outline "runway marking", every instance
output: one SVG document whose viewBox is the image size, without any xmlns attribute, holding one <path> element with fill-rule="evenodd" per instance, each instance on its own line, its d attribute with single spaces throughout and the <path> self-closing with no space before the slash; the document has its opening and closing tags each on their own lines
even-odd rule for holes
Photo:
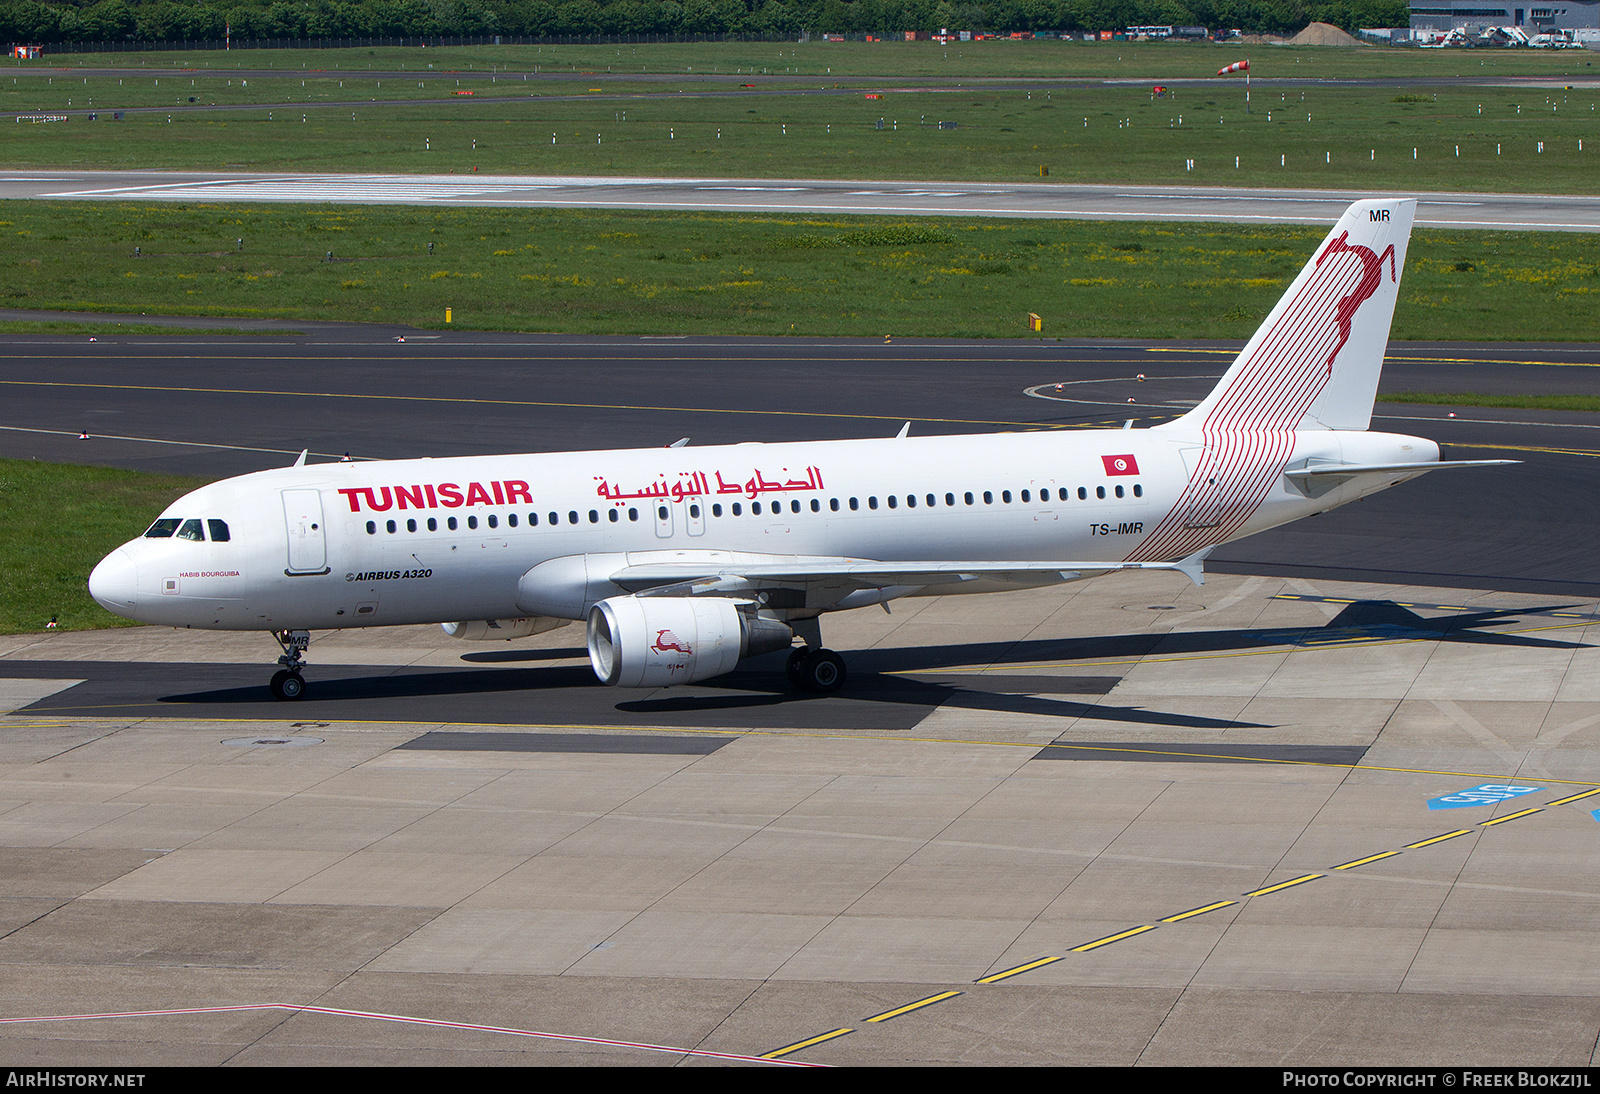
<svg viewBox="0 0 1600 1094">
<path fill-rule="evenodd" d="M 1138 926 L 1071 948 L 1068 952 L 1086 952 L 1157 929 L 1160 925 L 1182 922 L 1215 910 L 1236 905 L 1236 900 L 1222 900 L 1168 916 L 1155 923 Z M 1243 898 L 1262 896 L 1296 887 L 1327 876 L 1320 873 L 1312 873 L 1242 894 Z M 991 983 L 1062 960 L 1058 957 L 1046 957 L 976 981 L 983 984 Z M 1400 855 L 1401 850 L 1388 850 L 1330 867 L 1335 870 L 1347 870 Z M 1471 833 L 1472 829 L 1462 829 L 1405 845 L 1405 849 L 1419 849 Z M 1482 823 L 1480 827 L 1486 828 L 1543 811 L 1544 807 L 1535 807 Z M 1600 794 L 1600 786 L 1547 804 L 1565 804 Z"/>
<path fill-rule="evenodd" d="M 1471 833 L 1470 828 L 1447 833 L 1405 845 L 1405 849 L 1419 849 Z"/>
<path fill-rule="evenodd" d="M 1482 822 L 1481 826 L 1485 828 L 1504 823 L 1543 811 L 1543 807 L 1534 807 L 1510 814 L 1506 816 Z"/>
<path fill-rule="evenodd" d="M 1401 854 L 1401 851 L 1386 851 L 1331 867 L 1335 870 L 1346 870 L 1354 868 Z"/>
<path fill-rule="evenodd" d="M 884 1012 L 866 1019 L 867 1022 L 875 1023 L 889 1020 L 951 998 L 962 995 L 962 991 L 954 990 L 949 990 L 916 1001 L 898 1008 Z"/>
<path fill-rule="evenodd" d="M 1254 897 L 1269 894 L 1300 885 L 1324 877 L 1324 874 L 1309 874 L 1291 880 L 1254 890 L 1242 895 L 1246 897 Z"/>
<path fill-rule="evenodd" d="M 1547 807 L 1551 807 L 1566 804 L 1586 798 L 1600 793 L 1600 786 L 1574 795 L 1547 803 Z"/>
<path fill-rule="evenodd" d="M 761 1055 L 760 1060 L 776 1061 L 795 1051 L 838 1038 L 853 1032 L 852 1028 L 840 1028 L 781 1048 Z"/>
<path fill-rule="evenodd" d="M 498 1026 L 302 1004 L 276 1003 L 258 1003 L 205 1007 L 20 1017 L 0 1017 L 0 1025 L 51 1022 L 84 1021 L 136 1017 L 140 1018 L 269 1011 L 315 1014 L 465 1031 L 484 1032 L 564 1042 L 633 1049 L 645 1051 L 746 1062 L 776 1062 L 772 1055 L 756 1056 L 677 1047 Z M 789 1066 L 825 1066 L 783 1061 Z"/>
<path fill-rule="evenodd" d="M 1238 901 L 1230 900 L 1224 900 L 1192 909 L 1161 919 L 1160 923 L 1175 923 L 1219 909 L 1236 905 Z"/>
<path fill-rule="evenodd" d="M 1478 444 L 1454 442 L 1441 442 L 1441 448 L 1454 447 L 1477 449 L 1493 451 L 1520 451 L 1593 457 L 1600 457 L 1600 451 L 1539 446 L 1523 446 L 1500 444 Z M 1514 424 L 1541 424 L 1545 423 L 1510 423 Z M 1583 428 L 1600 428 L 1600 426 L 1593 427 L 1583 426 Z M 1437 420 L 1435 419 L 1414 419 L 1418 420 Z"/>
<path fill-rule="evenodd" d="M 1529 365 L 1552 367 L 1600 367 L 1600 362 L 1584 362 L 1466 357 L 1444 357 L 1424 355 L 1406 355 L 1386 354 L 1383 362 L 1408 362 L 1462 364 L 1492 364 Z M 1178 347 L 1152 347 L 1143 347 L 1146 353 L 1226 355 L 1236 357 L 1242 350 L 1226 348 Z M 1591 352 L 1585 349 L 1575 348 L 1567 352 Z"/>
<path fill-rule="evenodd" d="M 1132 937 L 1157 929 L 1159 925 L 1143 925 L 1071 948 L 1070 952 L 1078 953 L 1087 952 Z"/>
<path fill-rule="evenodd" d="M 924 417 L 902 414 L 873 414 L 832 412 L 640 405 L 430 396 L 252 389 L 239 389 L 175 386 L 9 380 L 0 380 L 0 385 L 53 388 L 238 395 L 320 399 L 339 399 L 497 406 L 522 406 L 567 409 L 644 411 L 655 413 L 690 413 L 862 420 L 900 422 L 908 420 L 932 423 L 1058 429 L 1068 427 L 1051 423 Z M 430 362 L 454 360 L 481 360 L 476 358 L 458 359 L 429 358 Z M 246 360 L 265 360 L 261 358 L 238 358 Z"/>
<path fill-rule="evenodd" d="M 975 983 L 984 984 L 992 984 L 1029 971 L 1063 960 L 1060 956 L 1048 956 L 979 979 Z"/>
<path fill-rule="evenodd" d="M 292 456 L 298 456 L 300 450 L 290 450 L 200 442 L 96 433 L 82 439 L 93 440 L 110 440 L 236 451 L 256 452 Z M 0 430 L 70 437 L 83 437 L 80 432 L 68 430 L 57 430 L 0 425 Z M 341 459 L 341 453 L 310 453 L 310 455 L 325 457 L 331 460 Z"/>
</svg>

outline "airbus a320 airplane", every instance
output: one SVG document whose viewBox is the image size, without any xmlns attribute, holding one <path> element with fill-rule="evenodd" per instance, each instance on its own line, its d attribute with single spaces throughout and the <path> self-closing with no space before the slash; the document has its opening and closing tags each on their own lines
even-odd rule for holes
<svg viewBox="0 0 1600 1094">
<path fill-rule="evenodd" d="M 1183 417 L 1155 428 L 788 443 L 304 465 L 255 473 L 208 485 L 177 500 L 140 536 L 111 553 L 91 573 L 89 591 L 107 610 L 153 625 L 272 632 L 284 650 L 269 688 L 281 700 L 304 695 L 303 658 L 311 630 L 439 622 L 458 639 L 518 638 L 584 619 L 592 669 L 609 686 L 650 687 L 703 680 L 728 672 L 743 658 L 791 647 L 788 675 L 797 688 L 832 693 L 846 679 L 843 659 L 821 645 L 820 615 L 899 598 L 1037 587 L 1131 569 L 1180 571 L 1199 583 L 1205 556 L 1214 546 L 1343 505 L 1435 469 L 1515 461 L 1441 461 L 1433 440 L 1368 431 L 1416 202 L 1396 199 L 1360 201 L 1347 211 L 1207 398 Z"/>
</svg>

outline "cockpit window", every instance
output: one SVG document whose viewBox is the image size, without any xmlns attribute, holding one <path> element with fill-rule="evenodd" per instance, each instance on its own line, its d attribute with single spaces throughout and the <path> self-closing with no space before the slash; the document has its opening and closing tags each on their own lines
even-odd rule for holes
<svg viewBox="0 0 1600 1094">
<path fill-rule="evenodd" d="M 209 535 L 211 542 L 230 542 L 230 532 L 227 523 L 223 520 L 211 518 L 207 520 Z"/>
<path fill-rule="evenodd" d="M 145 534 L 145 538 L 170 538 L 177 529 L 181 522 L 180 518 L 163 518 L 155 521 Z"/>
<path fill-rule="evenodd" d="M 189 519 L 184 521 L 176 533 L 176 538 L 197 541 L 204 541 L 204 535 L 201 519 Z"/>
</svg>

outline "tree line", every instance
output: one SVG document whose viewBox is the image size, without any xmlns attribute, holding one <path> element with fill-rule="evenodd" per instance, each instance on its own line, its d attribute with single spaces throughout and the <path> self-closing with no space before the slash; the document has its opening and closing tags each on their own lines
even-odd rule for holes
<svg viewBox="0 0 1600 1094">
<path fill-rule="evenodd" d="M 395 0 L 271 2 L 260 0 L 104 0 L 88 4 L 63 0 L 0 0 L 0 41 L 24 45 L 75 42 L 161 42 L 278 39 L 478 37 L 482 36 L 573 37 L 663 35 L 756 35 L 788 38 L 804 32 L 897 36 L 905 31 L 1088 32 L 1151 24 L 1237 28 L 1249 33 L 1292 34 L 1313 21 L 1329 22 L 1352 32 L 1361 27 L 1408 26 L 1408 4 L 1402 0 L 945 0 Z"/>
</svg>

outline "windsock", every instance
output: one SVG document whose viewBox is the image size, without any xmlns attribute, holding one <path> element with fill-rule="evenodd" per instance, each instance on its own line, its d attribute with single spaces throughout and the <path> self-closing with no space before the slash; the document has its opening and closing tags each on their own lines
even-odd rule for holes
<svg viewBox="0 0 1600 1094">
<path fill-rule="evenodd" d="M 1219 70 L 1217 75 L 1220 76 L 1239 71 L 1248 71 L 1249 65 L 1248 60 L 1244 60 L 1229 65 Z"/>
</svg>

